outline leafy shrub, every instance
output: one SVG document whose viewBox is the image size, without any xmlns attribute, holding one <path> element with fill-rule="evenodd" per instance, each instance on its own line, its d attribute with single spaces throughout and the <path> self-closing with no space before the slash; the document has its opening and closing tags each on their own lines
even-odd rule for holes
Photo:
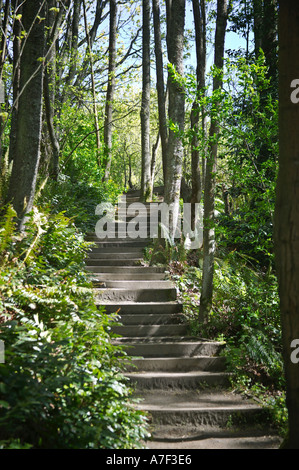
<svg viewBox="0 0 299 470">
<path fill-rule="evenodd" d="M 116 203 L 118 197 L 122 192 L 122 188 L 112 180 L 101 184 L 100 180 L 96 183 L 77 179 L 66 175 L 60 175 L 58 183 L 50 180 L 39 198 L 38 204 L 46 210 L 50 209 L 52 213 L 63 213 L 74 221 L 78 229 L 84 233 L 90 230 L 94 230 L 98 218 L 95 214 L 95 207 L 102 202 L 107 202 Z"/>
<path fill-rule="evenodd" d="M 71 220 L 61 214 L 49 215 L 34 209 L 27 224 L 26 234 L 18 235 L 14 232 L 13 223 L 14 212 L 8 208 L 0 233 L 0 246 L 4 248 L 0 261 L 1 276 L 0 281 L 0 333 L 5 345 L 5 363 L 0 364 L 0 448 L 137 448 L 147 435 L 146 416 L 142 413 L 134 410 L 132 392 L 125 379 L 119 372 L 125 354 L 111 342 L 111 325 L 117 320 L 112 316 L 108 316 L 94 304 L 91 285 L 87 274 L 82 269 L 88 245 Z"/>
</svg>

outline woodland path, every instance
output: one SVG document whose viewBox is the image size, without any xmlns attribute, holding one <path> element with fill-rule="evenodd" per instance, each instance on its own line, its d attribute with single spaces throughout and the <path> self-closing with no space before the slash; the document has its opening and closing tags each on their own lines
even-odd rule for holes
<svg viewBox="0 0 299 470">
<path fill-rule="evenodd" d="M 87 269 L 93 274 L 95 298 L 97 304 L 105 306 L 107 313 L 113 313 L 120 309 L 121 324 L 114 327 L 114 331 L 121 336 L 117 341 L 128 346 L 128 353 L 132 358 L 132 365 L 123 371 L 130 379 L 135 388 L 135 394 L 142 399 L 137 408 L 148 412 L 151 424 L 152 438 L 144 444 L 151 449 L 265 449 L 278 448 L 281 440 L 271 432 L 271 427 L 266 418 L 268 413 L 257 403 L 232 392 L 229 387 L 229 376 L 225 369 L 225 358 L 220 355 L 223 343 L 188 336 L 188 325 L 183 322 L 182 306 L 177 299 L 176 288 L 168 278 L 164 268 L 152 266 L 146 266 L 143 262 L 143 250 L 150 243 L 148 239 L 115 238 L 101 240 L 91 233 L 88 238 L 96 243 L 86 262 Z M 138 192 L 129 192 L 126 196 L 127 205 L 139 201 Z M 123 214 L 117 214 L 120 221 Z"/>
</svg>

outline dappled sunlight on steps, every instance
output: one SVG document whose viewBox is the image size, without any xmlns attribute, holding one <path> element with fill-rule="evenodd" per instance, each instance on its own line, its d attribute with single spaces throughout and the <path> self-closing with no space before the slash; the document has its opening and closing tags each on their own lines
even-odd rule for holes
<svg viewBox="0 0 299 470">
<path fill-rule="evenodd" d="M 201 448 L 278 448 L 280 440 L 271 433 L 271 423 L 267 423 L 267 411 L 256 402 L 245 399 L 229 390 L 229 375 L 225 369 L 225 358 L 220 354 L 225 344 L 188 335 L 188 325 L 184 322 L 183 307 L 177 300 L 176 288 L 168 278 L 164 267 L 147 266 L 143 259 L 143 250 L 149 244 L 149 239 L 112 238 L 99 240 L 92 232 L 87 238 L 96 244 L 86 262 L 86 269 L 92 274 L 96 304 L 105 306 L 107 314 L 119 311 L 121 324 L 114 326 L 114 331 L 119 337 L 115 342 L 125 347 L 131 359 L 124 366 L 124 372 L 135 388 L 136 397 L 142 399 L 135 407 L 148 412 L 151 426 L 152 439 L 145 443 L 146 447 L 156 449 L 171 448 L 176 449 Z M 126 196 L 126 205 L 138 202 L 140 191 L 130 191 Z M 163 187 L 156 190 L 156 198 L 162 201 Z M 147 211 L 151 205 L 146 204 Z"/>
</svg>

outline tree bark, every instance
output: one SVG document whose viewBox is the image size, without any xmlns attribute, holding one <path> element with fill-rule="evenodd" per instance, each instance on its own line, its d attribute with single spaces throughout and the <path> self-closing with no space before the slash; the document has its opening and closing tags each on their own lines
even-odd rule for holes
<svg viewBox="0 0 299 470">
<path fill-rule="evenodd" d="M 200 111 L 202 116 L 201 122 L 202 130 L 202 139 L 205 140 L 206 128 L 206 122 L 205 111 L 198 101 L 205 93 L 206 53 L 206 25 L 205 0 L 193 0 L 193 12 L 195 28 L 196 42 L 197 70 L 196 69 L 197 83 L 197 95 L 193 104 L 191 112 L 191 128 L 193 131 L 193 135 L 191 144 L 192 148 L 191 153 L 191 178 L 192 182 L 191 189 L 192 217 L 192 229 L 194 229 L 195 215 L 194 204 L 201 202 L 202 188 L 202 180 L 200 168 L 199 134 Z"/>
<path fill-rule="evenodd" d="M 277 93 L 278 83 L 277 50 L 278 45 L 277 38 L 278 29 L 277 18 L 277 0 L 264 0 L 263 26 L 262 31 L 262 48 L 265 54 L 266 64 L 268 67 L 268 76 L 271 82 L 269 91 L 276 94 Z"/>
<path fill-rule="evenodd" d="M 292 344 L 293 340 L 299 341 L 299 292 L 298 288 L 299 270 L 299 219 L 298 215 L 299 207 L 299 136 L 298 132 L 299 118 L 298 86 L 294 87 L 293 80 L 298 80 L 299 60 L 298 52 L 299 46 L 299 22 L 298 5 L 296 0 L 280 0 L 279 5 L 279 158 L 279 172 L 277 182 L 275 217 L 275 240 L 276 262 L 279 287 L 281 319 L 283 339 L 283 351 L 286 381 L 286 398 L 289 421 L 289 432 L 283 447 L 291 449 L 299 449 L 299 435 L 298 431 L 299 415 L 299 364 L 291 356 L 294 351 Z"/>
<path fill-rule="evenodd" d="M 47 24 L 48 31 L 47 44 L 47 64 L 45 68 L 44 81 L 44 94 L 45 112 L 47 124 L 52 150 L 52 156 L 51 175 L 56 182 L 59 174 L 59 159 L 60 147 L 58 137 L 55 129 L 54 120 L 55 98 L 56 65 L 56 41 L 52 44 L 50 39 L 51 33 L 51 27 L 54 23 L 55 12 L 50 10 L 56 5 L 54 0 L 48 1 Z"/>
<path fill-rule="evenodd" d="M 158 102 L 159 125 L 159 129 L 161 141 L 162 156 L 163 174 L 163 179 L 165 183 L 166 177 L 166 171 L 167 165 L 166 163 L 167 153 L 168 133 L 166 117 L 166 101 L 165 96 L 166 96 L 164 80 L 163 61 L 162 43 L 161 36 L 160 11 L 159 0 L 152 0 L 153 8 L 154 35 L 155 43 L 156 71 L 157 82 L 156 83 Z"/>
<path fill-rule="evenodd" d="M 166 203 L 174 205 L 175 210 L 173 214 L 173 220 L 170 221 L 170 237 L 175 235 L 174 231 L 176 226 L 180 194 L 182 172 L 183 150 L 182 138 L 180 134 L 184 131 L 185 113 L 185 99 L 184 90 L 181 84 L 173 74 L 169 67 L 168 82 L 169 97 L 168 116 L 170 121 L 177 128 L 169 130 L 167 153 L 167 162 L 166 179 L 164 187 L 164 199 Z M 168 4 L 167 21 L 167 26 L 168 60 L 175 70 L 178 77 L 182 76 L 184 69 L 183 60 L 184 38 L 185 12 L 185 0 L 173 0 Z"/>
<path fill-rule="evenodd" d="M 262 33 L 263 11 L 263 0 L 253 0 L 253 15 L 254 27 L 253 25 L 254 33 L 254 42 L 255 52 L 255 56 L 257 59 L 260 53 L 260 49 L 262 49 Z"/>
<path fill-rule="evenodd" d="M 32 209 L 38 171 L 40 156 L 41 122 L 42 108 L 43 73 L 43 63 L 45 40 L 44 27 L 45 29 L 44 19 L 41 20 L 36 17 L 45 18 L 44 3 L 42 0 L 27 0 L 23 5 L 23 13 L 22 20 L 24 29 L 28 33 L 21 57 L 20 62 L 20 92 L 17 117 L 15 153 L 13 156 L 13 168 L 8 191 L 7 202 L 12 202 L 19 219 L 18 228 L 23 231 L 27 213 Z"/>
<path fill-rule="evenodd" d="M 115 85 L 116 54 L 116 38 L 117 16 L 117 4 L 116 0 L 110 0 L 110 15 L 109 38 L 109 53 L 108 76 L 108 81 L 106 97 L 104 131 L 104 161 L 105 169 L 104 180 L 108 179 L 110 174 L 111 162 L 112 154 L 111 156 L 112 148 L 112 128 L 113 108 L 113 104 Z"/>
<path fill-rule="evenodd" d="M 86 9 L 85 0 L 83 0 L 83 9 L 85 29 L 87 41 L 88 50 L 90 63 L 90 67 L 92 87 L 93 101 L 93 106 L 95 126 L 96 142 L 97 156 L 97 160 L 100 167 L 100 158 L 99 160 L 100 147 L 101 143 L 100 142 L 100 137 L 98 119 L 98 113 L 97 109 L 96 96 L 95 83 L 93 66 L 92 49 L 92 45 L 88 29 L 87 14 Z"/>
<path fill-rule="evenodd" d="M 141 200 L 145 201 L 150 201 L 152 196 L 151 173 L 151 163 L 150 140 L 150 0 L 143 0 L 142 4 L 143 6 L 143 16 L 142 57 L 142 99 L 140 116 L 141 118 L 141 143 L 142 157 L 141 190 Z"/>
<path fill-rule="evenodd" d="M 212 113 L 209 134 L 209 148 L 207 158 L 204 193 L 204 217 L 203 240 L 203 267 L 202 284 L 199 314 L 199 321 L 204 323 L 208 321 L 208 317 L 212 305 L 213 287 L 214 265 L 215 243 L 214 213 L 215 199 L 216 176 L 219 129 L 219 124 L 217 114 L 217 109 L 218 103 L 216 103 Z M 222 73 L 224 61 L 224 53 L 225 37 L 228 14 L 227 0 L 217 0 L 217 13 L 215 39 L 215 44 L 214 63 L 219 73 L 214 76 L 213 83 L 213 91 L 215 92 L 222 88 Z"/>
<path fill-rule="evenodd" d="M 21 31 L 21 25 L 20 21 L 15 20 L 13 27 L 13 33 L 14 37 L 13 42 L 13 77 L 12 81 L 13 91 L 12 107 L 11 120 L 10 135 L 9 154 L 9 161 L 11 162 L 15 154 L 16 140 L 17 113 L 18 107 L 18 102 L 20 87 L 20 51 L 21 43 L 20 39 Z M 15 0 L 14 5 L 14 11 L 15 15 L 19 4 L 19 0 Z M 22 13 L 22 7 L 19 7 L 18 13 Z"/>
</svg>

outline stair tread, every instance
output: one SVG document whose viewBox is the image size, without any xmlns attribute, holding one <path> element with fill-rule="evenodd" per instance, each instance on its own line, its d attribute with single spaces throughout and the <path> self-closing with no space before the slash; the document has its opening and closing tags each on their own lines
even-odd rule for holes
<svg viewBox="0 0 299 470">
<path fill-rule="evenodd" d="M 203 371 L 193 370 L 191 371 L 180 371 L 176 372 L 170 371 L 134 371 L 124 374 L 128 377 L 175 377 L 173 378 L 180 377 L 202 377 L 223 376 L 227 376 L 227 377 L 231 376 L 231 373 L 222 371 L 217 372 Z"/>
<path fill-rule="evenodd" d="M 255 418 L 255 413 L 263 410 L 261 404 L 228 390 L 228 384 L 231 373 L 227 371 L 225 366 L 226 358 L 220 354 L 226 343 L 189 335 L 183 312 L 183 307 L 178 299 L 175 285 L 167 278 L 168 274 L 164 267 L 147 266 L 143 258 L 144 249 L 151 241 L 148 231 L 144 239 L 140 237 L 134 239 L 123 236 L 124 232 L 119 232 L 119 236 L 113 237 L 98 238 L 94 232 L 88 233 L 88 238 L 94 245 L 86 261 L 86 270 L 94 284 L 95 303 L 106 308 L 107 313 L 118 313 L 120 322 L 111 327 L 116 337 L 111 338 L 112 344 L 122 347 L 128 353 L 123 363 L 124 369 L 123 373 L 132 383 L 135 398 L 141 399 L 132 405 L 140 410 L 148 412 L 151 416 L 153 428 L 153 438 L 164 439 L 190 434 L 197 435 L 207 429 L 224 430 L 228 419 L 236 413 L 244 413 Z M 130 221 L 139 222 L 139 231 L 150 222 L 150 203 L 146 203 L 147 214 L 127 214 L 127 207 L 134 202 L 140 202 L 139 197 L 140 192 L 134 190 L 123 196 L 116 221 L 117 227 L 125 227 Z M 163 187 L 155 189 L 163 195 Z M 157 202 L 156 206 L 163 200 L 162 196 Z"/>
</svg>

